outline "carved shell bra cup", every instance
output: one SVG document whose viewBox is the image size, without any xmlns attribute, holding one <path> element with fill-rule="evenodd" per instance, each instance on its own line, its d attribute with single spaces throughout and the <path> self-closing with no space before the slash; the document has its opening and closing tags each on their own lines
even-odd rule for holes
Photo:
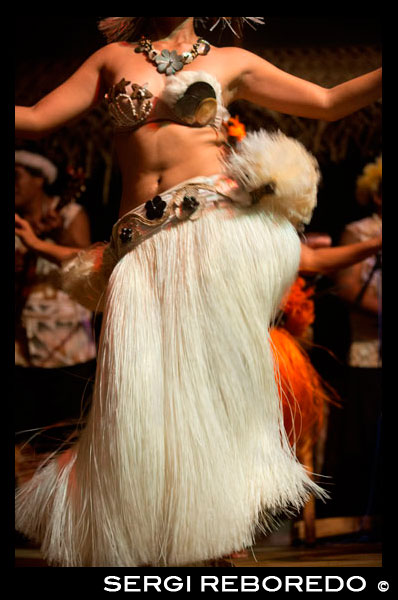
<svg viewBox="0 0 398 600">
<path fill-rule="evenodd" d="M 157 98 L 144 86 L 129 82 L 123 79 L 111 88 L 105 96 L 108 104 L 109 111 L 117 131 L 127 131 L 132 130 L 146 123 L 166 120 L 194 127 L 201 127 L 209 125 L 220 129 L 224 120 L 229 119 L 229 114 L 223 104 L 221 86 L 215 77 L 203 71 L 185 71 L 167 78 L 165 88 L 161 96 Z"/>
</svg>

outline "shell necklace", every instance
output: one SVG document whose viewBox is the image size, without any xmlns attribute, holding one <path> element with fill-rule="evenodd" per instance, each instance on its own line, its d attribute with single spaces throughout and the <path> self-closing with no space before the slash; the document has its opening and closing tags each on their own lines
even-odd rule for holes
<svg viewBox="0 0 398 600">
<path fill-rule="evenodd" d="M 207 55 L 211 48 L 209 42 L 208 42 L 202 38 L 198 38 L 197 42 L 193 45 L 192 49 L 179 55 L 176 50 L 170 51 L 166 49 L 162 50 L 160 53 L 153 48 L 151 40 L 147 36 L 142 36 L 137 47 L 135 49 L 135 53 L 145 53 L 150 61 L 157 66 L 157 71 L 160 73 L 164 73 L 167 75 L 174 75 L 174 73 L 182 69 L 185 65 L 190 63 L 199 55 Z"/>
</svg>

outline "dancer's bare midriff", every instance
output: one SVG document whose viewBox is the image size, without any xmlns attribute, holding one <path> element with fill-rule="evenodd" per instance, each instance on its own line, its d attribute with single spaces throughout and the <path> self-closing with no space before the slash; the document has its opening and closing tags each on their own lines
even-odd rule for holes
<svg viewBox="0 0 398 600">
<path fill-rule="evenodd" d="M 123 187 L 119 213 L 121 216 L 150 199 L 183 181 L 200 176 L 208 176 L 219 173 L 222 167 L 221 161 L 224 148 L 224 133 L 212 127 L 194 128 L 167 121 L 145 124 L 134 132 L 118 134 L 116 138 L 116 149 L 123 180 Z"/>
</svg>

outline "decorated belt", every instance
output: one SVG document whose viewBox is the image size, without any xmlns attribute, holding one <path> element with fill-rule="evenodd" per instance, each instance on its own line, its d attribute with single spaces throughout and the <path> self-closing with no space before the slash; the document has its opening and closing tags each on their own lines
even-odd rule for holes
<svg viewBox="0 0 398 600">
<path fill-rule="evenodd" d="M 120 218 L 113 227 L 110 245 L 110 250 L 115 253 L 118 260 L 136 246 L 160 230 L 182 221 L 198 219 L 205 209 L 230 206 L 232 199 L 228 194 L 238 187 L 236 182 L 224 176 L 217 176 L 197 178 L 184 182 L 137 207 Z"/>
</svg>

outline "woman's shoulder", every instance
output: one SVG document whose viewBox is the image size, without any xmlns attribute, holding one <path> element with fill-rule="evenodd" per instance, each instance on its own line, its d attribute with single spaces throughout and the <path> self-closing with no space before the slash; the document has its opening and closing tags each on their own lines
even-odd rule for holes
<svg viewBox="0 0 398 600">
<path fill-rule="evenodd" d="M 60 218 L 62 222 L 62 228 L 65 230 L 69 228 L 72 222 L 76 216 L 80 213 L 85 212 L 83 206 L 77 202 L 73 201 L 69 202 L 58 208 L 61 202 L 61 197 L 57 196 L 52 199 L 52 202 L 50 206 L 50 210 L 54 213 L 58 213 Z"/>
<path fill-rule="evenodd" d="M 125 42 L 112 42 L 101 47 L 91 54 L 90 59 L 99 61 L 105 63 L 112 61 L 118 58 L 126 55 L 126 53 L 130 52 L 135 49 L 136 44 Z"/>
<path fill-rule="evenodd" d="M 262 61 L 265 60 L 253 53 L 243 48 L 232 46 L 227 46 L 225 47 L 212 47 L 212 51 L 208 56 L 212 54 L 217 65 L 217 67 L 223 71 L 224 75 L 230 74 L 234 79 L 246 72 L 258 64 L 258 61 Z"/>
<path fill-rule="evenodd" d="M 353 243 L 359 241 L 363 241 L 370 238 L 375 236 L 380 235 L 381 227 L 381 220 L 376 219 L 375 216 L 369 216 L 353 222 L 347 224 L 344 230 L 342 238 L 348 243 Z"/>
<path fill-rule="evenodd" d="M 252 52 L 239 47 L 233 46 L 227 46 L 223 47 L 211 46 L 212 53 L 221 59 L 229 60 L 233 59 L 238 60 L 246 60 L 250 59 L 250 57 L 254 56 Z"/>
</svg>

